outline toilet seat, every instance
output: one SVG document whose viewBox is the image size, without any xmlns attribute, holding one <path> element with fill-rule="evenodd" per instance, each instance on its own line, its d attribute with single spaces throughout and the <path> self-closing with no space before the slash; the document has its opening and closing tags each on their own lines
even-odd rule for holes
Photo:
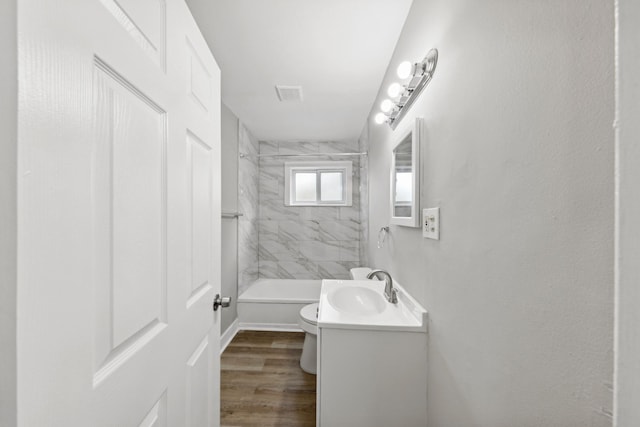
<svg viewBox="0 0 640 427">
<path fill-rule="evenodd" d="M 304 331 L 312 334 L 317 335 L 317 316 L 319 304 L 318 303 L 315 303 L 304 306 L 300 311 L 299 320 L 299 325 Z"/>
</svg>

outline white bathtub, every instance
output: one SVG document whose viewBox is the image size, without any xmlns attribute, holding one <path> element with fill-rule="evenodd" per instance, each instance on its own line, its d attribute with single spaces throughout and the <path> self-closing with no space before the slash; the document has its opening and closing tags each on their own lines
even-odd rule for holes
<svg viewBox="0 0 640 427">
<path fill-rule="evenodd" d="M 259 279 L 253 283 L 238 298 L 237 305 L 239 328 L 249 330 L 298 331 L 302 330 L 298 324 L 298 317 L 300 309 L 306 305 L 319 302 L 321 280 L 273 279 Z"/>
</svg>

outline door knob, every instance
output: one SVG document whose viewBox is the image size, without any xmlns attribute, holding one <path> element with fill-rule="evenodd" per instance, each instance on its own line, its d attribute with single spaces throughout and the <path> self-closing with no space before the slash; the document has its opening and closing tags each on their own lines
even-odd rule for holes
<svg viewBox="0 0 640 427">
<path fill-rule="evenodd" d="M 221 297 L 220 294 L 216 294 L 213 304 L 213 311 L 217 311 L 219 307 L 221 307 L 225 308 L 230 306 L 231 301 L 231 297 Z"/>
</svg>

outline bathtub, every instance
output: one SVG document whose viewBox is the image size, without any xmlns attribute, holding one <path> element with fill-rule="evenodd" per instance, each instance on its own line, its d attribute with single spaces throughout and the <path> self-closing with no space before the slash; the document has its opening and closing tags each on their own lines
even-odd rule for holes
<svg viewBox="0 0 640 427">
<path fill-rule="evenodd" d="M 306 305 L 319 302 L 321 280 L 273 279 L 259 279 L 254 282 L 238 297 L 237 306 L 239 329 L 252 330 L 293 331 L 301 331 L 298 322 L 299 310 Z"/>
</svg>

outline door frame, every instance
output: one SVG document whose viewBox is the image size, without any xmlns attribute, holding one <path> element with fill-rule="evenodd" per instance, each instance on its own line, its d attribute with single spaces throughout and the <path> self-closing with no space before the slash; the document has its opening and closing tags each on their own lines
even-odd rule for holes
<svg viewBox="0 0 640 427">
<path fill-rule="evenodd" d="M 640 253 L 640 164 L 640 78 L 640 30 L 637 24 L 640 20 L 640 4 L 635 0 L 616 0 L 616 115 L 615 126 L 616 134 L 615 241 L 615 292 L 614 399 L 614 426 L 624 427 L 640 424 L 640 407 L 637 403 L 640 398 L 640 265 L 638 261 Z"/>
</svg>

